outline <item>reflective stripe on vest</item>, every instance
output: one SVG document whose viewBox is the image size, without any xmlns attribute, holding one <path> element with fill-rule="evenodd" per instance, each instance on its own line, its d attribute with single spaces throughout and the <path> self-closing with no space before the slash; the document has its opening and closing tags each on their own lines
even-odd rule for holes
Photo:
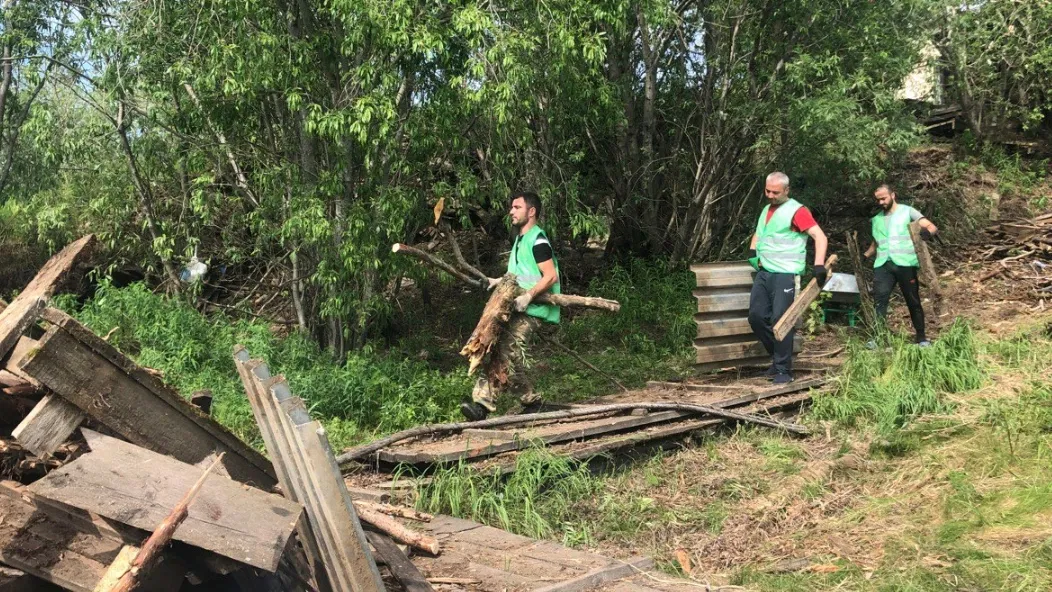
<svg viewBox="0 0 1052 592">
<path fill-rule="evenodd" d="M 873 237 L 877 247 L 876 257 L 874 261 L 874 268 L 883 266 L 889 259 L 897 265 L 916 268 L 919 264 L 909 229 L 912 208 L 899 204 L 891 214 L 882 213 L 873 217 L 871 225 Z"/>
<path fill-rule="evenodd" d="M 805 270 L 807 234 L 792 230 L 792 220 L 795 214 L 803 205 L 790 198 L 775 210 L 768 222 L 767 215 L 771 207 L 766 205 L 761 213 L 756 226 L 757 243 L 756 248 L 759 259 L 764 269 L 773 272 L 799 274 Z"/>
</svg>

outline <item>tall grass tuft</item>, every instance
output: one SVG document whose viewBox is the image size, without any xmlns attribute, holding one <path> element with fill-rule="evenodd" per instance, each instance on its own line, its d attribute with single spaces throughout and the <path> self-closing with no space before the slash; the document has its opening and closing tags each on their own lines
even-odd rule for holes
<svg viewBox="0 0 1052 592">
<path fill-rule="evenodd" d="M 481 471 L 462 463 L 436 472 L 430 482 L 416 489 L 417 508 L 429 512 L 444 513 L 499 527 L 514 533 L 537 538 L 549 538 L 558 533 L 565 533 L 565 528 L 575 516 L 574 504 L 588 498 L 597 490 L 599 481 L 589 471 L 587 466 L 553 454 L 538 446 L 527 450 L 518 456 L 514 473 L 505 476 L 498 473 Z M 578 541 L 579 533 L 574 532 L 572 536 Z"/>
<path fill-rule="evenodd" d="M 835 393 L 816 396 L 811 414 L 815 419 L 827 419 L 847 424 L 870 423 L 884 434 L 901 427 L 911 419 L 924 414 L 948 412 L 951 407 L 943 395 L 976 389 L 982 384 L 984 376 L 978 361 L 978 348 L 973 329 L 964 320 L 958 320 L 929 348 L 920 348 L 887 334 L 880 338 L 890 347 L 869 351 L 857 339 L 848 343 L 848 358 Z"/>
</svg>

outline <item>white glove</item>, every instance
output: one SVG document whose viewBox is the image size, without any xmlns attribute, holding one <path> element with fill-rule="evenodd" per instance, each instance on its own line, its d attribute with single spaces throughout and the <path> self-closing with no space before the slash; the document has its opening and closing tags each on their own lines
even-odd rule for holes
<svg viewBox="0 0 1052 592">
<path fill-rule="evenodd" d="M 496 285 L 500 282 L 502 278 L 487 278 L 488 280 L 488 285 L 487 289 L 490 290 L 494 289 Z"/>
<path fill-rule="evenodd" d="M 532 299 L 531 295 L 527 292 L 522 294 L 514 299 L 514 307 L 517 312 L 525 312 Z"/>
</svg>

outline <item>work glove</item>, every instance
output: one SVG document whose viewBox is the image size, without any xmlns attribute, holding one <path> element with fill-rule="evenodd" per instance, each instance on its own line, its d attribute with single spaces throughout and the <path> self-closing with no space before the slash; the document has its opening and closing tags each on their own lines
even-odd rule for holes
<svg viewBox="0 0 1052 592">
<path fill-rule="evenodd" d="M 920 231 L 921 238 L 925 241 L 929 241 L 933 238 L 933 234 L 926 228 L 922 228 Z"/>
<path fill-rule="evenodd" d="M 515 298 L 514 303 L 514 309 L 519 313 L 525 312 L 531 302 L 532 298 L 528 291 Z"/>
<path fill-rule="evenodd" d="M 495 287 L 500 282 L 502 278 L 486 278 L 488 279 L 488 283 L 487 290 L 493 290 Z"/>
<path fill-rule="evenodd" d="M 759 260 L 756 249 L 749 249 L 748 254 L 748 261 L 751 266 L 756 270 L 760 270 Z"/>
<path fill-rule="evenodd" d="M 813 269 L 813 275 L 820 289 L 825 285 L 827 278 L 827 271 L 824 265 L 815 265 Z"/>
</svg>

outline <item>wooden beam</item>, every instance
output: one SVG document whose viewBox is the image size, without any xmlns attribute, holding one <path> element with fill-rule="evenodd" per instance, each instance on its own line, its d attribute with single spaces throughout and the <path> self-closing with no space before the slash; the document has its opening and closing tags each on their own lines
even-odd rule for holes
<svg viewBox="0 0 1052 592">
<path fill-rule="evenodd" d="M 213 452 L 226 452 L 222 465 L 234 480 L 268 490 L 276 482 L 270 462 L 257 451 L 249 447 L 223 426 L 201 412 L 163 383 L 68 315 L 54 309 L 47 309 L 43 317 L 53 324 L 31 353 L 20 361 L 21 369 L 100 423 L 131 442 L 190 464 L 196 464 Z"/>
<path fill-rule="evenodd" d="M 698 329 L 696 337 L 700 339 L 753 334 L 752 329 L 747 317 L 739 313 L 729 313 L 725 315 L 721 315 L 713 318 L 705 315 L 695 315 L 695 321 Z"/>
<path fill-rule="evenodd" d="M 71 436 L 73 432 L 85 418 L 85 414 L 77 407 L 57 395 L 47 394 L 11 433 L 27 449 L 40 458 L 46 459 Z"/>
<path fill-rule="evenodd" d="M 797 297 L 789 308 L 776 323 L 773 330 L 775 339 L 782 340 L 796 325 L 804 315 L 813 301 L 818 297 L 822 287 L 817 284 L 816 278 L 812 278 L 804 289 Z M 832 273 L 833 268 L 837 261 L 837 255 L 833 254 L 826 258 L 825 266 L 828 272 Z"/>
<path fill-rule="evenodd" d="M 697 300 L 697 313 L 704 313 L 740 311 L 747 311 L 749 307 L 750 294 L 749 290 L 734 289 L 728 292 L 718 292 L 708 289 L 697 288 L 692 292 Z"/>
<path fill-rule="evenodd" d="M 919 262 L 919 279 L 931 293 L 933 321 L 937 323 L 941 312 L 941 306 L 943 297 L 939 280 L 927 243 L 920 235 L 921 228 L 918 221 L 909 224 L 909 231 Z"/>
<path fill-rule="evenodd" d="M 27 490 L 43 497 L 86 510 L 140 529 L 151 531 L 164 520 L 200 476 L 200 470 L 193 466 L 120 440 L 82 429 L 91 451 L 32 484 Z M 270 572 L 276 570 L 287 541 L 301 513 L 300 506 L 281 497 L 250 488 L 219 476 L 212 476 L 204 485 L 183 527 L 175 532 L 175 539 Z"/>
<path fill-rule="evenodd" d="M 21 293 L 0 312 L 0 358 L 4 357 L 16 343 L 23 333 L 38 317 L 50 296 L 56 291 L 75 267 L 90 256 L 95 243 L 94 235 L 89 234 L 71 243 L 47 261 Z"/>
</svg>

